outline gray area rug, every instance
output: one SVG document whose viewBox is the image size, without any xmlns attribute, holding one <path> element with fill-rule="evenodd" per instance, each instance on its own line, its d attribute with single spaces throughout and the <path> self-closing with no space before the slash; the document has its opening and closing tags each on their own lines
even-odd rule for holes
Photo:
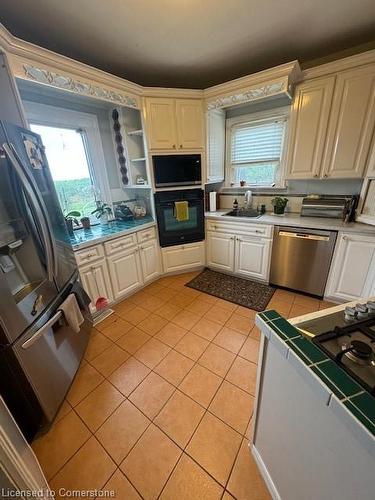
<svg viewBox="0 0 375 500">
<path fill-rule="evenodd" d="M 209 269 L 204 269 L 199 275 L 189 282 L 186 286 L 248 308 L 258 311 L 264 311 L 272 296 L 276 288 L 257 282 L 217 272 Z"/>
</svg>

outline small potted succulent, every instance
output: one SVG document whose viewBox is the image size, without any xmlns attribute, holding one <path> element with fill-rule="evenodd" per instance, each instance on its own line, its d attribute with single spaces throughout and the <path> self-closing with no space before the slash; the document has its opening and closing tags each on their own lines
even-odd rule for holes
<svg viewBox="0 0 375 500">
<path fill-rule="evenodd" d="M 64 215 L 66 225 L 70 236 L 73 236 L 73 225 L 79 226 L 79 222 L 77 218 L 81 216 L 81 213 L 78 211 L 71 211 Z"/>
<path fill-rule="evenodd" d="M 101 201 L 97 201 L 97 208 L 91 213 L 96 215 L 102 225 L 107 225 L 109 221 L 109 218 L 112 214 L 112 208 L 106 203 Z"/>
<path fill-rule="evenodd" d="M 285 208 L 288 202 L 288 199 L 284 197 L 282 197 L 276 196 L 271 202 L 273 206 L 274 210 L 274 214 L 279 215 L 283 215 L 285 212 Z"/>
</svg>

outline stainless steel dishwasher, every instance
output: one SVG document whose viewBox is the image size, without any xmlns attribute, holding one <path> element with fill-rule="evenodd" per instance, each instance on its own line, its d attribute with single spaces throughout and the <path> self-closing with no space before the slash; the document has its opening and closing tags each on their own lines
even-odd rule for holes
<svg viewBox="0 0 375 500">
<path fill-rule="evenodd" d="M 280 226 L 275 226 L 272 253 L 270 279 L 269 283 L 319 296 L 323 296 L 328 275 L 337 235 L 337 231 L 329 231 Z"/>
</svg>

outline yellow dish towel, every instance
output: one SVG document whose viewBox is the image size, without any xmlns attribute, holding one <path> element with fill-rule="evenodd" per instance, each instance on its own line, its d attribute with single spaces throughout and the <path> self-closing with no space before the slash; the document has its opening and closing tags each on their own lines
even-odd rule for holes
<svg viewBox="0 0 375 500">
<path fill-rule="evenodd" d="M 176 202 L 175 203 L 175 215 L 176 219 L 178 222 L 187 221 L 189 220 L 189 206 L 187 201 L 178 201 Z"/>
</svg>

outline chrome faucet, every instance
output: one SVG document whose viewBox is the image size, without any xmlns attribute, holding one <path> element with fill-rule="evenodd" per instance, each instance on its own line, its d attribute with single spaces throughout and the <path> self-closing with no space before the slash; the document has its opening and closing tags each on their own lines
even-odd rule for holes
<svg viewBox="0 0 375 500">
<path fill-rule="evenodd" d="M 251 208 L 252 206 L 252 192 L 249 190 L 245 192 L 244 198 L 245 204 L 244 202 L 245 208 Z"/>
</svg>

